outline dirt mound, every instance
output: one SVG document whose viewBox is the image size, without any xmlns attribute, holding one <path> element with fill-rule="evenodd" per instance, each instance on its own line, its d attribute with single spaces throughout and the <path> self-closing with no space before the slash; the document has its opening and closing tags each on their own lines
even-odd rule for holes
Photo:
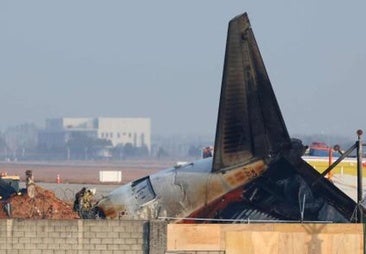
<svg viewBox="0 0 366 254">
<path fill-rule="evenodd" d="M 19 196 L 15 195 L 4 201 L 3 200 L 0 212 L 0 218 L 9 218 L 6 208 L 10 205 L 11 214 L 11 218 L 34 219 L 75 219 L 79 218 L 78 214 L 74 212 L 71 205 L 57 198 L 53 192 L 36 185 L 35 192 L 35 198 L 32 199 L 28 197 L 27 193 L 23 193 L 23 194 Z"/>
</svg>

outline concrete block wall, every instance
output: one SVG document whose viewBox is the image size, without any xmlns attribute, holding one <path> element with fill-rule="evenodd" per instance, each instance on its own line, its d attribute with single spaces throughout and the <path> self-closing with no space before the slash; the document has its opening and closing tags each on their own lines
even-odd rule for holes
<svg viewBox="0 0 366 254">
<path fill-rule="evenodd" d="M 159 240 L 160 237 L 166 237 L 166 224 L 162 222 L 111 220 L 19 220 L 8 219 L 4 220 L 0 220 L 0 253 L 9 254 L 41 254 L 45 253 L 58 254 L 113 254 L 118 253 L 135 254 L 164 253 L 166 246 L 166 240 Z M 154 246 L 149 246 L 151 241 Z"/>
<path fill-rule="evenodd" d="M 161 254 L 165 253 L 167 244 L 167 222 L 161 221 L 150 221 L 149 224 L 150 228 L 149 229 L 149 254 Z"/>
</svg>

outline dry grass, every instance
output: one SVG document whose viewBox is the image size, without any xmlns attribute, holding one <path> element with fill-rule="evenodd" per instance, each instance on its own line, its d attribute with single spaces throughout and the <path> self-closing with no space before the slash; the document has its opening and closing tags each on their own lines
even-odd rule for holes
<svg viewBox="0 0 366 254">
<path fill-rule="evenodd" d="M 356 159 L 348 159 L 341 162 L 332 170 L 333 174 L 345 174 L 355 176 L 357 175 L 357 163 Z M 321 159 L 323 158 L 315 159 L 306 159 L 308 158 L 304 159 L 320 173 L 326 170 L 329 166 L 329 159 L 327 158 Z M 364 169 L 363 171 L 363 175 L 365 175 L 366 173 Z M 334 161 L 338 158 L 336 158 L 332 160 Z"/>
<path fill-rule="evenodd" d="M 169 161 L 152 161 L 125 161 L 116 163 L 114 162 L 74 162 L 70 163 L 65 162 L 55 163 L 25 162 L 0 163 L 0 172 L 6 172 L 10 175 L 20 175 L 21 181 L 25 181 L 25 170 L 32 170 L 36 182 L 50 182 L 48 183 L 56 182 L 57 175 L 59 175 L 62 182 L 67 183 L 94 184 L 99 183 L 99 171 L 122 171 L 122 183 L 126 183 L 169 167 L 173 166 L 173 162 Z"/>
</svg>

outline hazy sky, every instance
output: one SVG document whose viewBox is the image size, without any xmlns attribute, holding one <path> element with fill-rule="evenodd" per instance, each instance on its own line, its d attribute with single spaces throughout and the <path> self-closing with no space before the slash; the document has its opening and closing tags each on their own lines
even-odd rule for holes
<svg viewBox="0 0 366 254">
<path fill-rule="evenodd" d="M 228 21 L 233 17 L 247 11 L 268 72 L 290 134 L 326 133 L 353 136 L 356 129 L 361 128 L 366 129 L 366 118 L 363 112 L 366 94 L 366 1 L 333 1 L 327 0 L 275 1 L 173 0 L 135 1 L 76 1 L 10 1 L 2 0 L 0 4 L 0 129 L 26 122 L 33 122 L 43 127 L 45 118 L 67 116 L 151 117 L 153 133 L 195 133 L 213 135 L 215 129 Z"/>
</svg>

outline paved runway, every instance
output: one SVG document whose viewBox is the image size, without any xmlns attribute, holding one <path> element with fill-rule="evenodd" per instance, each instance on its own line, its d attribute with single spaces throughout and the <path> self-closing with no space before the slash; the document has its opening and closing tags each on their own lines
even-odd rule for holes
<svg viewBox="0 0 366 254">
<path fill-rule="evenodd" d="M 332 178 L 333 181 L 335 185 L 355 201 L 357 200 L 357 177 L 355 176 L 344 174 L 335 174 Z M 364 176 L 363 181 L 363 196 L 365 199 L 366 189 L 366 179 Z"/>
</svg>

